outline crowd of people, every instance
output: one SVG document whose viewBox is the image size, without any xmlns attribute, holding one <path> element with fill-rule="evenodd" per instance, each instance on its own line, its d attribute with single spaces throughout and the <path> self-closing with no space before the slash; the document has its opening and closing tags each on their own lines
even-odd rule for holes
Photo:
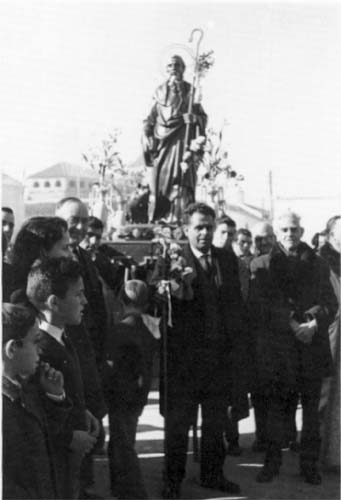
<svg viewBox="0 0 341 500">
<path fill-rule="evenodd" d="M 321 234 L 325 241 L 310 246 L 303 241 L 303 228 L 298 214 L 288 211 L 278 215 L 273 226 L 265 220 L 250 228 L 239 228 L 227 214 L 217 218 L 213 209 L 204 203 L 191 203 L 183 214 L 183 240 L 163 242 L 162 251 L 156 259 L 147 259 L 144 266 L 133 266 L 111 245 L 102 244 L 103 222 L 88 214 L 87 206 L 78 198 L 65 198 L 58 203 L 54 217 L 37 216 L 26 220 L 13 239 L 15 215 L 9 207 L 2 207 L 2 289 L 3 499 L 80 499 L 99 498 L 94 478 L 94 454 L 106 452 L 108 457 L 111 493 L 114 498 L 133 499 L 149 497 L 135 448 L 138 420 L 147 402 L 155 369 L 154 357 L 160 350 L 160 411 L 165 419 L 165 460 L 162 481 L 162 498 L 181 498 L 181 483 L 185 477 L 189 430 L 197 422 L 199 405 L 201 409 L 200 486 L 233 495 L 240 494 L 240 486 L 222 473 L 226 455 L 241 455 L 238 424 L 253 408 L 256 428 L 252 450 L 264 454 L 264 463 L 255 480 L 263 483 L 270 482 L 280 471 L 283 447 L 298 452 L 301 478 L 314 486 L 322 483 L 321 469 L 340 467 L 340 281 L 341 215 L 331 217 Z M 296 411 L 299 404 L 302 408 L 302 427 L 300 438 L 296 426 Z M 108 448 L 102 420 L 107 414 L 109 423 Z"/>
</svg>

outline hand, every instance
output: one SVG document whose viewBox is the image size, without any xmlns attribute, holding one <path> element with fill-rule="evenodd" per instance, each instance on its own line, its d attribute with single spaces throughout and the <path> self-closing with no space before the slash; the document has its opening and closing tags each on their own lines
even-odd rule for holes
<svg viewBox="0 0 341 500">
<path fill-rule="evenodd" d="M 180 285 L 175 279 L 171 279 L 170 282 L 170 286 L 171 292 L 172 294 L 177 292 L 179 290 L 180 286 Z"/>
<path fill-rule="evenodd" d="M 184 113 L 183 116 L 184 122 L 187 124 L 196 123 L 197 121 L 197 115 L 195 115 L 191 113 Z"/>
<path fill-rule="evenodd" d="M 295 319 L 291 318 L 289 323 L 292 330 L 296 335 L 297 332 L 300 327 L 300 325 Z"/>
<path fill-rule="evenodd" d="M 49 363 L 41 361 L 40 364 L 40 384 L 45 392 L 57 396 L 62 396 L 64 393 L 64 381 L 63 374 L 59 371 L 51 367 Z"/>
<path fill-rule="evenodd" d="M 301 341 L 302 343 L 307 344 L 311 344 L 312 340 L 313 337 L 316 332 L 317 327 L 316 320 L 312 320 L 312 321 L 305 323 L 300 324 L 299 327 L 295 333 L 297 339 Z"/>
<path fill-rule="evenodd" d="M 86 421 L 89 434 L 97 439 L 99 435 L 100 431 L 100 425 L 98 419 L 88 410 L 86 410 Z"/>
<path fill-rule="evenodd" d="M 143 135 L 142 140 L 142 142 L 144 149 L 148 149 L 151 151 L 153 151 L 155 149 L 156 143 L 155 139 L 152 135 L 150 136 Z"/>
<path fill-rule="evenodd" d="M 73 431 L 73 436 L 72 441 L 70 445 L 70 450 L 83 456 L 87 453 L 92 449 L 96 442 L 96 438 L 90 435 L 88 432 L 80 430 Z"/>
</svg>

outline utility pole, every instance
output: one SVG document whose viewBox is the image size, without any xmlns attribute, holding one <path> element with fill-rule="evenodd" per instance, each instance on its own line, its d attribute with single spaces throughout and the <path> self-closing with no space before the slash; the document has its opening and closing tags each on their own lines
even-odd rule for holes
<svg viewBox="0 0 341 500">
<path fill-rule="evenodd" d="M 274 215 L 274 204 L 273 185 L 273 181 L 272 170 L 270 169 L 268 173 L 269 192 L 270 204 L 270 219 L 272 222 Z"/>
</svg>

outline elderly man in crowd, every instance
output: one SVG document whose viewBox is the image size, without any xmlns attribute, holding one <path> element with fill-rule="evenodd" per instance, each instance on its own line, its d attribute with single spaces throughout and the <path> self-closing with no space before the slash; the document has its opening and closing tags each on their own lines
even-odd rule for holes
<svg viewBox="0 0 341 500">
<path fill-rule="evenodd" d="M 251 393 L 251 398 L 254 411 L 255 425 L 255 441 L 253 442 L 252 449 L 255 452 L 264 452 L 266 449 L 266 429 L 267 411 L 266 394 L 264 394 L 263 389 L 257 382 L 257 377 L 255 377 L 252 382 Z M 252 229 L 254 248 L 255 256 L 258 257 L 269 253 L 273 246 L 276 240 L 273 229 L 273 226 L 267 222 L 263 221 L 256 224 Z M 255 333 L 251 324 L 250 329 L 251 333 Z"/>
<path fill-rule="evenodd" d="M 257 482 L 270 482 L 279 471 L 281 463 L 281 448 L 285 436 L 288 401 L 296 391 L 300 394 L 303 412 L 303 424 L 301 438 L 300 463 L 300 471 L 305 481 L 311 484 L 321 484 L 321 478 L 317 465 L 320 449 L 318 408 L 323 377 L 328 376 L 331 370 L 331 357 L 328 334 L 328 326 L 336 313 L 336 301 L 329 280 L 329 271 L 327 266 L 308 245 L 302 242 L 303 229 L 300 224 L 300 217 L 289 210 L 278 217 L 276 223 L 276 231 L 277 241 L 269 253 L 253 260 L 251 264 L 251 309 L 253 325 L 257 338 L 257 375 L 259 384 L 267 395 L 266 452 L 264 465 L 257 477 Z"/>
<path fill-rule="evenodd" d="M 252 228 L 252 232 L 254 240 L 254 250 L 255 256 L 263 255 L 269 253 L 276 239 L 274 234 L 273 227 L 270 223 L 262 221 L 258 223 Z"/>
</svg>

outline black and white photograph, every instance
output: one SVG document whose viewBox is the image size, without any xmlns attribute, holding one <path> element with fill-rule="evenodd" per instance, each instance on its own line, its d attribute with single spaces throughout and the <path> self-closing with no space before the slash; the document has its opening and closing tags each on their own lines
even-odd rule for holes
<svg viewBox="0 0 341 500">
<path fill-rule="evenodd" d="M 2 323 L 1 487 L 3 500 L 114 500 L 119 499 L 336 500 L 340 499 L 340 295 L 341 231 L 341 3 L 337 0 L 242 0 L 238 1 L 150 0 L 2 0 L 0 7 L 0 149 L 2 228 Z"/>
</svg>

